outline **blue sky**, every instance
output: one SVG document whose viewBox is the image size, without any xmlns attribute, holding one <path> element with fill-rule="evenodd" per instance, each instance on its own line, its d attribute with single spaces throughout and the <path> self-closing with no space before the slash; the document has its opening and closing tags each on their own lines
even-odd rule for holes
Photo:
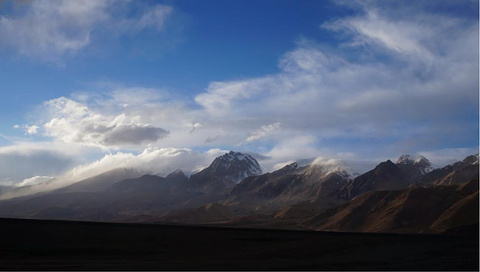
<svg viewBox="0 0 480 272">
<path fill-rule="evenodd" d="M 319 157 L 341 159 L 359 171 L 367 169 L 380 160 L 395 159 L 402 154 L 424 155 L 439 166 L 478 152 L 478 1 L 472 1 L 230 1 L 104 1 L 0 1 L 0 163 L 0 181 L 7 184 L 38 182 L 54 177 L 78 179 L 120 166 L 137 166 L 157 174 L 180 168 L 190 173 L 204 166 L 227 149 L 255 153 L 266 172 L 297 159 Z"/>
</svg>

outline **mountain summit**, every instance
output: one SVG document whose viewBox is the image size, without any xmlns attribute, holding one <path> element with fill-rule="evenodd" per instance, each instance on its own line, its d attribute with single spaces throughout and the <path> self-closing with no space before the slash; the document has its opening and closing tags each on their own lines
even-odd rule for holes
<svg viewBox="0 0 480 272">
<path fill-rule="evenodd" d="M 229 151 L 230 152 L 218 157 L 212 162 L 210 166 L 197 173 L 192 175 L 189 182 L 196 187 L 199 187 L 200 191 L 210 193 L 218 193 L 227 191 L 237 184 L 245 178 L 250 176 L 254 176 L 262 174 L 262 171 L 256 159 L 249 155 L 238 152 Z"/>
<path fill-rule="evenodd" d="M 401 155 L 397 161 L 397 164 L 411 165 L 415 166 L 419 168 L 431 168 L 432 166 L 429 160 L 422 156 L 402 155 L 402 157 Z"/>
<path fill-rule="evenodd" d="M 237 183 L 249 176 L 259 175 L 263 173 L 260 166 L 256 159 L 249 155 L 238 152 L 230 151 L 230 152 L 216 158 L 209 167 L 213 173 L 214 173 L 218 176 L 223 176 Z"/>
<path fill-rule="evenodd" d="M 411 166 L 417 170 L 418 170 L 420 175 L 423 175 L 427 173 L 432 171 L 433 169 L 432 165 L 429 160 L 422 156 L 402 155 L 398 159 L 396 164 L 402 166 Z"/>
</svg>

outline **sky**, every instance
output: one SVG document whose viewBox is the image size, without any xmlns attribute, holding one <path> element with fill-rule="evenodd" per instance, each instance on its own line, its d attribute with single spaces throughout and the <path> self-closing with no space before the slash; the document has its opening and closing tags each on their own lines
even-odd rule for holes
<svg viewBox="0 0 480 272">
<path fill-rule="evenodd" d="M 256 157 L 265 173 L 297 160 L 318 157 L 343 161 L 354 171 L 364 171 L 387 159 L 396 160 L 401 154 L 424 155 L 436 166 L 442 166 L 478 152 L 479 140 L 479 14 L 478 1 L 361 1 L 265 0 L 147 1 L 105 0 L 63 1 L 59 0 L 11 1 L 0 1 L 0 184 L 20 186 L 44 182 L 54 178 L 72 182 L 119 167 L 133 167 L 150 173 L 165 174 L 178 168 L 189 174 L 209 165 L 214 158 L 230 150 L 246 152 Z"/>
</svg>

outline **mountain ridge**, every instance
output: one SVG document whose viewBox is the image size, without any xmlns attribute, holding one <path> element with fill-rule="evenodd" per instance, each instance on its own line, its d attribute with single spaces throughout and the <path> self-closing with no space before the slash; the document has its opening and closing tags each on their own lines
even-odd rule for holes
<svg viewBox="0 0 480 272">
<path fill-rule="evenodd" d="M 316 159 L 305 165 L 294 162 L 272 172 L 263 173 L 257 161 L 251 155 L 231 151 L 215 159 L 210 165 L 199 172 L 187 177 L 183 171 L 178 169 L 163 177 L 149 174 L 141 175 L 133 169 L 115 169 L 51 192 L 0 201 L 0 215 L 10 217 L 120 222 L 172 222 L 192 224 L 208 224 L 268 228 L 388 232 L 442 232 L 478 222 L 478 217 L 471 219 L 478 201 L 478 156 L 470 156 L 459 162 L 437 169 L 428 169 L 432 166 L 426 158 L 403 155 L 394 164 L 390 159 L 380 163 L 374 168 L 358 176 L 350 175 L 338 160 Z M 422 216 L 417 210 L 427 212 L 425 205 L 435 211 L 433 217 Z M 440 196 L 446 197 L 444 203 L 439 202 Z M 413 218 L 406 221 L 400 218 Z M 420 200 L 427 200 L 423 205 Z M 407 225 L 398 224 L 405 221 Z"/>
</svg>

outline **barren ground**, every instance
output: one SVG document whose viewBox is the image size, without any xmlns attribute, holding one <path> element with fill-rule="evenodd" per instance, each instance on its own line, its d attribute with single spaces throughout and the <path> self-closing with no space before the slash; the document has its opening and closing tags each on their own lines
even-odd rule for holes
<svg viewBox="0 0 480 272">
<path fill-rule="evenodd" d="M 439 235 L 414 235 L 343 233 L 225 228 L 191 226 L 100 223 L 38 220 L 0 219 L 0 270 L 7 270 L 475 270 L 479 270 L 479 237 L 463 237 Z"/>
</svg>

